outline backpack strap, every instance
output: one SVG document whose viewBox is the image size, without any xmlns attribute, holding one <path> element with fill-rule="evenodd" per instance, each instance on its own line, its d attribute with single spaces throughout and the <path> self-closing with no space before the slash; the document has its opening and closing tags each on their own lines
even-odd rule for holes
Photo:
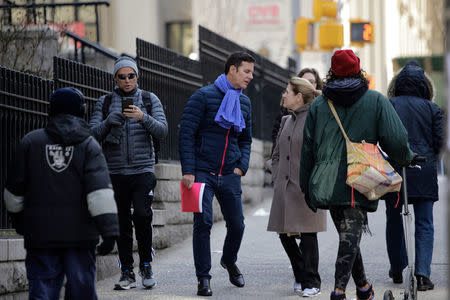
<svg viewBox="0 0 450 300">
<path fill-rule="evenodd" d="M 148 115 L 151 115 L 152 106 L 151 99 L 151 93 L 144 90 L 143 89 L 141 94 L 143 103 Z"/>
</svg>

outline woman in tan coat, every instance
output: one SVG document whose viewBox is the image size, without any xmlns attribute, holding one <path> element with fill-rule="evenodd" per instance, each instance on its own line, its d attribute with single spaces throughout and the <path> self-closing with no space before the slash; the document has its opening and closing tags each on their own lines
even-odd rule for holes
<svg viewBox="0 0 450 300">
<path fill-rule="evenodd" d="M 299 172 L 303 135 L 303 128 L 310 103 L 321 92 L 315 90 L 308 80 L 292 76 L 283 95 L 284 106 L 291 111 L 289 115 L 283 117 L 272 157 L 272 168 L 274 187 L 274 195 L 267 230 L 277 232 L 291 263 L 295 278 L 294 287 L 294 292 L 298 292 L 302 289 L 302 296 L 313 296 L 320 293 L 321 280 L 318 271 L 319 253 L 318 249 L 317 232 L 326 231 L 326 212 L 321 210 L 314 213 L 307 205 L 299 185 Z M 300 238 L 300 244 L 296 243 L 296 238 Z"/>
</svg>

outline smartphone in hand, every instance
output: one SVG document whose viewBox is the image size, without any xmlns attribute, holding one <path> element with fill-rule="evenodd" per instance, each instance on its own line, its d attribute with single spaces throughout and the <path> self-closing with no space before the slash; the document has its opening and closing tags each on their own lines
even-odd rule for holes
<svg viewBox="0 0 450 300">
<path fill-rule="evenodd" d="M 130 105 L 133 105 L 134 101 L 133 103 L 133 98 L 131 97 L 123 97 L 122 100 L 122 114 L 124 111 L 124 109 L 129 108 L 130 108 Z"/>
</svg>

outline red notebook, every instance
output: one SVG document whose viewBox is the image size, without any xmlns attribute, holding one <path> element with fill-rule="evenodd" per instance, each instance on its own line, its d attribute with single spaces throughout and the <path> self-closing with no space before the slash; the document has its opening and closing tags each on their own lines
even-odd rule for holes
<svg viewBox="0 0 450 300">
<path fill-rule="evenodd" d="M 205 185 L 205 183 L 201 183 L 197 182 L 194 183 L 191 189 L 188 189 L 186 185 L 181 182 L 181 206 L 182 212 L 198 212 L 202 213 L 202 202 Z"/>
</svg>

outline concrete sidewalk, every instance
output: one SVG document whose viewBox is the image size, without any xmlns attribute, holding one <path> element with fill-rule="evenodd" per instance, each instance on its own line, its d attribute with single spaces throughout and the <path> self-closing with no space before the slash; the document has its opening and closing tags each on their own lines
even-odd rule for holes
<svg viewBox="0 0 450 300">
<path fill-rule="evenodd" d="M 211 282 L 213 293 L 212 299 L 299 299 L 293 292 L 293 276 L 289 261 L 276 234 L 266 231 L 272 195 L 272 190 L 267 189 L 264 203 L 246 212 L 246 230 L 237 263 L 244 275 L 246 283 L 245 288 L 237 288 L 230 284 L 227 273 L 219 264 L 225 231 L 224 221 L 214 224 L 211 236 L 212 259 Z M 197 285 L 192 254 L 192 244 L 190 236 L 185 241 L 169 249 L 157 252 L 153 267 L 158 286 L 152 290 L 141 289 L 140 278 L 137 274 L 138 288 L 126 291 L 114 291 L 113 287 L 119 275 L 97 282 L 99 299 L 199 299 L 196 295 Z M 369 223 L 373 236 L 364 235 L 361 244 L 362 253 L 368 278 L 373 283 L 376 294 L 375 299 L 382 299 L 385 290 L 391 289 L 396 299 L 402 299 L 403 286 L 393 284 L 388 275 L 389 266 L 385 243 L 385 210 L 384 201 L 380 201 L 378 212 L 369 215 Z M 419 299 L 449 299 L 447 294 L 448 284 L 447 214 L 446 197 L 441 197 L 442 200 L 435 205 L 435 246 L 431 278 L 435 284 L 435 291 L 419 292 Z M 319 234 L 320 263 L 320 274 L 322 278 L 322 294 L 313 299 L 329 299 L 329 295 L 334 285 L 334 267 L 337 251 L 338 237 L 330 218 L 328 216 L 328 231 Z M 354 281 L 350 280 L 347 290 L 347 299 L 356 298 Z"/>
</svg>

